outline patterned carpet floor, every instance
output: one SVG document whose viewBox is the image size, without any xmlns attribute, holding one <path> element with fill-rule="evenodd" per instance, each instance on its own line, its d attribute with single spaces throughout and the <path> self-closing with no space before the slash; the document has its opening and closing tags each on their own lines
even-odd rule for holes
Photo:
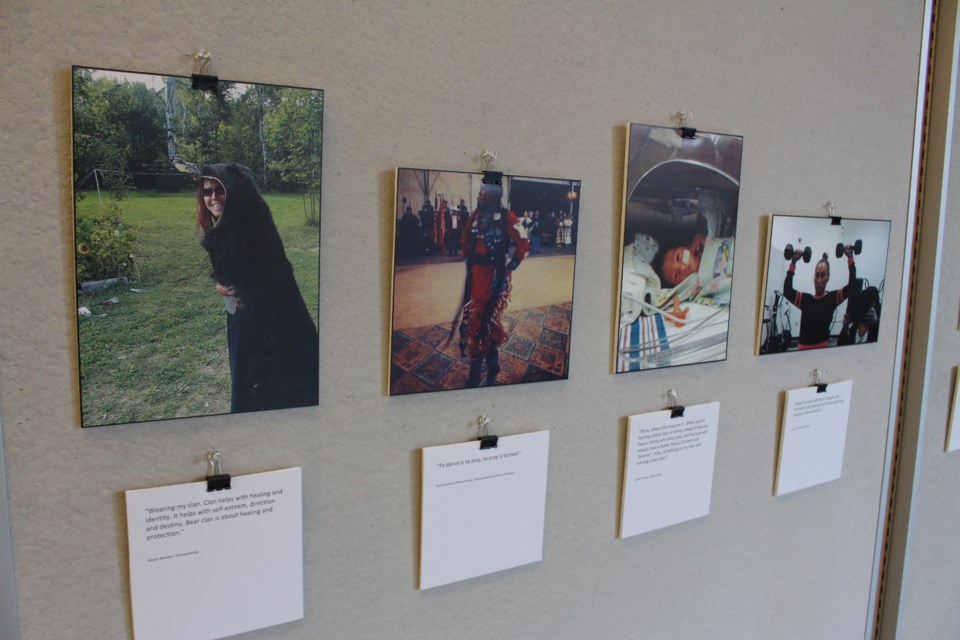
<svg viewBox="0 0 960 640">
<path fill-rule="evenodd" d="M 503 322 L 509 336 L 500 353 L 501 370 L 496 381 L 496 385 L 503 385 L 563 379 L 568 376 L 570 324 L 573 303 L 563 303 L 549 306 L 507 311 L 504 315 Z M 394 331 L 392 337 L 390 395 L 396 395 L 465 388 L 469 369 L 468 358 L 460 356 L 457 335 L 444 347 L 449 333 L 449 325 L 434 324 L 427 326 Z"/>
</svg>

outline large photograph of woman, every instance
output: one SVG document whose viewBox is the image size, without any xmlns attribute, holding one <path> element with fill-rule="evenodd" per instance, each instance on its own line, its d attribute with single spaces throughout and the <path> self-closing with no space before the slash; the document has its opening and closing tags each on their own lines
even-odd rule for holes
<svg viewBox="0 0 960 640">
<path fill-rule="evenodd" d="M 676 129 L 629 124 L 628 133 L 621 253 L 619 320 L 614 360 L 616 373 L 724 360 L 726 356 L 738 208 L 742 137 L 698 132 L 691 139 Z"/>
<path fill-rule="evenodd" d="M 775 215 L 771 217 L 763 304 L 756 349 L 760 355 L 876 342 L 879 336 L 890 225 L 890 221 L 844 218 L 834 223 L 832 218 Z"/>
<path fill-rule="evenodd" d="M 318 274 L 323 94 L 320 90 L 220 81 L 216 92 L 193 90 L 189 78 L 76 67 L 73 72 L 74 211 L 81 422 L 84 427 L 194 416 L 318 405 Z"/>
<path fill-rule="evenodd" d="M 580 182 L 576 180 L 472 173 L 402 168 L 397 170 L 393 303 L 389 392 L 396 395 L 564 379 L 568 377 L 575 259 L 580 213 Z"/>
</svg>

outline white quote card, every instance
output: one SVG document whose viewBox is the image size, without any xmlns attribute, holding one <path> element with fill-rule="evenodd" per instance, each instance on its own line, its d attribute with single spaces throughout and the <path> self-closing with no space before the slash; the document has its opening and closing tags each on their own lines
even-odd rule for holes
<svg viewBox="0 0 960 640">
<path fill-rule="evenodd" d="M 817 387 L 813 386 L 787 391 L 785 402 L 774 494 L 778 496 L 840 478 L 841 473 L 852 390 L 852 381 L 829 383 L 825 392 L 818 393 Z"/>
<path fill-rule="evenodd" d="M 423 454 L 420 567 L 420 589 L 426 589 L 542 560 L 549 436 L 549 430 L 519 435 L 500 437 L 497 448 L 481 450 L 479 441 L 425 448 Z"/>
<path fill-rule="evenodd" d="M 946 452 L 952 452 L 960 449 L 960 370 L 955 373 L 956 379 L 946 441 Z"/>
<path fill-rule="evenodd" d="M 303 572 L 301 468 L 290 469 L 232 477 L 232 489 L 208 492 L 203 481 L 126 492 L 131 592 L 135 640 L 210 640 L 303 618 Z"/>
<path fill-rule="evenodd" d="M 684 416 L 671 418 L 671 410 L 660 411 L 630 416 L 626 448 L 620 529 L 620 539 L 665 527 L 709 514 L 719 418 L 719 402 L 684 407 Z"/>
</svg>

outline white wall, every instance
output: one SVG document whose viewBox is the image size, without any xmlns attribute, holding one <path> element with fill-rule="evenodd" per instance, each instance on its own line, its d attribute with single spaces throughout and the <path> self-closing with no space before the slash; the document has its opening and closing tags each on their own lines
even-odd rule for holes
<svg viewBox="0 0 960 640">
<path fill-rule="evenodd" d="M 237 474 L 300 464 L 304 469 L 306 619 L 250 638 L 861 638 L 868 604 L 895 346 L 893 325 L 883 327 L 879 341 L 846 358 L 845 351 L 753 356 L 762 261 L 761 218 L 770 213 L 818 215 L 827 199 L 842 203 L 842 216 L 892 219 L 884 315 L 897 318 L 907 212 L 918 59 L 922 40 L 922 3 L 898 0 L 685 2 L 346 2 L 233 3 L 6 0 L 0 7 L 0 38 L 5 52 L 0 123 L 0 301 L 0 381 L 21 624 L 23 639 L 121 637 L 130 624 L 122 491 L 194 479 L 204 473 L 202 454 L 215 444 Z M 213 53 L 211 72 L 230 79 L 319 87 L 325 90 L 324 208 L 321 254 L 321 409 L 304 409 L 83 430 L 79 429 L 71 267 L 70 64 L 189 74 L 192 53 L 203 46 Z M 528 175 L 571 177 L 583 180 L 570 378 L 562 382 L 389 398 L 385 394 L 393 219 L 393 166 L 475 170 L 486 149 L 499 151 L 498 169 Z M 614 376 L 610 370 L 626 121 L 668 125 L 677 110 L 693 111 L 692 126 L 745 136 L 729 359 L 723 363 Z M 552 428 L 544 561 L 534 565 L 422 593 L 416 590 L 419 447 L 468 439 L 483 412 L 501 434 Z M 624 541 L 615 540 L 625 415 L 662 407 L 667 388 L 679 388 L 682 402 L 722 401 L 712 512 L 709 517 Z M 842 480 L 778 499 L 770 497 L 781 390 L 809 384 L 813 368 L 825 368 L 828 380 L 854 379 L 853 405 Z"/>
</svg>

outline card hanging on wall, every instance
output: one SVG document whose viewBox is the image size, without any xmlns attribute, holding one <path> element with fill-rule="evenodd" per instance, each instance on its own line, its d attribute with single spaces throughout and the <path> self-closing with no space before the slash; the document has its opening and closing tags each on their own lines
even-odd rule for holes
<svg viewBox="0 0 960 640">
<path fill-rule="evenodd" d="M 566 379 L 568 377 L 575 259 L 580 215 L 580 184 L 579 180 L 402 168 L 396 171 L 396 203 L 392 321 L 391 325 L 389 395 Z"/>
<path fill-rule="evenodd" d="M 724 360 L 726 356 L 738 208 L 742 137 L 695 131 L 695 137 L 685 137 L 683 130 L 630 123 L 627 130 L 620 265 L 619 325 L 615 361 L 616 373 Z"/>
<path fill-rule="evenodd" d="M 878 340 L 883 299 L 885 271 L 891 221 L 843 218 L 772 215 L 768 227 L 768 248 L 764 273 L 764 302 L 760 311 L 755 351 L 761 355 L 818 348 L 872 343 Z"/>
<path fill-rule="evenodd" d="M 76 293 L 82 426 L 93 426 L 318 404 L 318 287 L 323 93 L 319 90 L 217 80 L 217 92 L 195 90 L 187 77 L 73 67 L 73 144 Z"/>
<path fill-rule="evenodd" d="M 949 452 L 960 450 L 960 370 L 955 370 L 954 375 L 955 381 L 953 393 L 953 400 L 950 413 L 946 442 L 946 451 Z"/>
<path fill-rule="evenodd" d="M 682 411 L 671 409 L 630 416 L 624 464 L 621 517 L 619 538 L 624 538 L 672 525 L 709 514 L 719 419 L 719 402 L 682 407 Z"/>
<path fill-rule="evenodd" d="M 852 380 L 791 390 L 786 392 L 778 455 L 774 492 L 777 496 L 840 478 L 842 470 L 843 458 L 852 391 Z"/>
<path fill-rule="evenodd" d="M 211 640 L 304 618 L 301 468 L 289 469 L 230 478 L 230 487 L 211 491 L 208 481 L 126 491 L 126 504 L 134 636 L 136 640 Z"/>
<path fill-rule="evenodd" d="M 483 440 L 443 446 L 429 447 L 422 450 L 421 540 L 420 551 L 420 589 L 426 589 L 539 561 L 542 557 L 549 439 L 549 430 L 499 438 L 494 449 Z"/>
</svg>

